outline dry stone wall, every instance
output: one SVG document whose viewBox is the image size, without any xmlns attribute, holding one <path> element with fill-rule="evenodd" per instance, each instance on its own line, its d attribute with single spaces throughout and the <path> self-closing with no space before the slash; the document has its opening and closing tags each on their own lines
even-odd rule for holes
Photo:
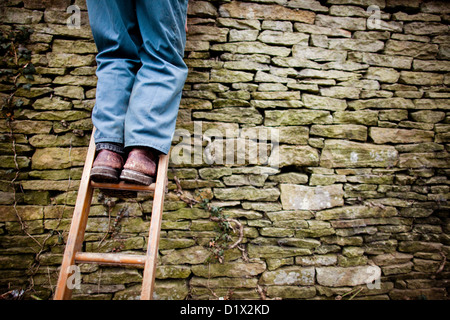
<svg viewBox="0 0 450 320">
<path fill-rule="evenodd" d="M 189 30 L 185 56 L 189 71 L 180 108 L 169 173 L 169 191 L 165 202 L 155 297 L 159 299 L 337 299 L 448 299 L 450 267 L 447 261 L 450 251 L 449 187 L 450 95 L 450 5 L 447 1 L 395 0 L 251 0 L 243 1 L 191 1 L 188 14 Z M 2 102 L 0 173 L 0 293 L 14 292 L 26 298 L 51 299 L 55 287 L 91 130 L 90 112 L 95 102 L 95 50 L 84 0 L 6 0 L 0 4 L 1 29 L 3 36 L 23 27 L 33 30 L 28 41 L 3 48 L 0 91 Z M 152 197 L 143 193 L 131 201 L 109 198 L 96 191 L 88 223 L 84 251 L 144 253 L 151 214 Z M 81 264 L 81 286 L 73 292 L 76 299 L 137 299 L 143 270 Z M 14 71 L 20 63 L 10 52 L 25 53 L 31 51 L 30 61 L 35 68 L 32 79 Z"/>
</svg>

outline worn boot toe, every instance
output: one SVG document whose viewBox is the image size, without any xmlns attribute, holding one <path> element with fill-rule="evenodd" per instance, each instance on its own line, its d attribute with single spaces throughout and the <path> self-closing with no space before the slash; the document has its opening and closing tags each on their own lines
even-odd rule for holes
<svg viewBox="0 0 450 320">
<path fill-rule="evenodd" d="M 105 150 L 100 150 L 94 162 L 92 167 L 90 176 L 93 181 L 98 182 L 118 182 L 119 178 L 123 165 L 123 159 L 121 155 L 115 152 L 109 150 L 103 149 Z"/>
<path fill-rule="evenodd" d="M 128 183 L 144 185 L 149 185 L 154 182 L 154 178 L 156 174 L 156 161 L 157 157 L 155 155 L 149 148 L 140 147 L 138 148 L 133 148 L 130 152 L 127 159 L 120 176 L 120 179 Z"/>
</svg>

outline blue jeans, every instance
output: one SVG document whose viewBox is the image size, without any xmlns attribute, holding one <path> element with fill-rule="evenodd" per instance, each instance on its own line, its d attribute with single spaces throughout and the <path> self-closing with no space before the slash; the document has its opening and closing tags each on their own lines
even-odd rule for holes
<svg viewBox="0 0 450 320">
<path fill-rule="evenodd" d="M 95 139 L 97 145 L 108 143 L 124 148 L 139 146 L 151 147 L 165 154 L 169 152 L 174 132 L 182 91 L 187 75 L 187 67 L 183 60 L 186 37 L 185 26 L 187 11 L 187 0 L 87 0 L 88 11 L 91 28 L 98 51 L 97 60 L 97 75 L 98 79 L 95 104 L 92 114 L 93 123 L 96 128 Z"/>
</svg>

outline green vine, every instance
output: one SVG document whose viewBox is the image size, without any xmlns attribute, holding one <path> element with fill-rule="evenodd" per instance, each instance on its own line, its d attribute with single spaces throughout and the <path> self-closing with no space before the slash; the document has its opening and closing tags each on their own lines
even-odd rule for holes
<svg viewBox="0 0 450 320">
<path fill-rule="evenodd" d="M 203 209 L 211 213 L 211 220 L 215 220 L 218 222 L 217 227 L 218 235 L 214 238 L 210 240 L 208 246 L 211 252 L 211 256 L 209 258 L 207 262 L 212 262 L 217 261 L 222 263 L 225 250 L 228 246 L 228 243 L 231 239 L 230 233 L 231 231 L 230 225 L 228 221 L 226 221 L 226 216 L 222 212 L 224 208 L 220 207 L 212 206 L 209 199 L 202 199 L 203 201 L 199 204 Z"/>
<path fill-rule="evenodd" d="M 237 246 L 242 242 L 243 236 L 243 229 L 242 225 L 238 220 L 229 218 L 227 215 L 223 214 L 223 207 L 212 206 L 209 199 L 202 199 L 200 206 L 205 210 L 209 211 L 211 214 L 210 220 L 217 222 L 217 226 L 218 234 L 215 238 L 210 240 L 209 244 L 209 248 L 212 253 L 207 262 L 216 262 L 223 263 L 224 259 L 224 254 L 226 250 L 232 249 L 238 247 L 242 251 L 244 250 Z M 229 243 L 231 240 L 231 234 L 236 233 L 236 229 L 232 225 L 233 222 L 237 227 L 239 232 L 239 237 L 237 241 L 230 245 Z"/>
<path fill-rule="evenodd" d="M 2 80 L 2 84 L 8 89 L 9 93 L 7 96 L 2 99 L 1 110 L 3 117 L 10 121 L 14 121 L 14 110 L 19 109 L 23 106 L 24 103 L 22 99 L 14 99 L 16 91 L 21 87 L 27 90 L 31 87 L 31 83 L 18 84 L 17 79 L 22 76 L 28 80 L 34 80 L 33 74 L 37 71 L 31 61 L 31 51 L 24 46 L 28 43 L 31 34 L 34 30 L 24 27 L 20 27 L 16 30 L 12 30 L 8 32 L 2 32 L 0 35 L 0 75 Z M 11 89 L 7 87 L 11 85 Z"/>
</svg>

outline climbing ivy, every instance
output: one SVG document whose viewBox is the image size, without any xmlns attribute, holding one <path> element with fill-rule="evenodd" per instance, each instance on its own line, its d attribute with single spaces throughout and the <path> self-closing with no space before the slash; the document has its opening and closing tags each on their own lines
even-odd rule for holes
<svg viewBox="0 0 450 320">
<path fill-rule="evenodd" d="M 222 212 L 223 208 L 211 205 L 209 199 L 203 199 L 199 206 L 211 213 L 210 220 L 218 223 L 218 234 L 215 238 L 210 240 L 209 245 L 212 255 L 207 262 L 210 262 L 214 259 L 220 263 L 224 262 L 224 254 L 226 250 L 237 248 L 242 251 L 244 262 L 248 259 L 244 249 L 240 245 L 243 240 L 243 225 L 236 219 L 230 218 Z M 232 234 L 238 233 L 238 239 L 230 245 L 229 243 L 232 239 Z"/>
<path fill-rule="evenodd" d="M 218 235 L 214 238 L 209 241 L 209 248 L 211 252 L 211 255 L 207 262 L 217 261 L 222 263 L 225 250 L 228 248 L 228 243 L 231 238 L 231 234 L 232 230 L 229 221 L 227 221 L 227 217 L 222 213 L 223 207 L 212 206 L 209 199 L 202 199 L 200 206 L 205 210 L 210 212 L 212 220 L 217 222 Z"/>
<path fill-rule="evenodd" d="M 31 61 L 31 51 L 25 47 L 28 42 L 33 30 L 25 27 L 18 27 L 17 29 L 0 32 L 0 75 L 2 91 L 9 93 L 1 99 L 1 108 L 2 116 L 10 121 L 14 120 L 14 111 L 21 108 L 24 103 L 22 99 L 14 99 L 15 93 L 19 88 L 23 88 L 29 90 L 31 85 L 30 83 L 18 83 L 18 79 L 22 76 L 26 79 L 31 81 L 34 80 L 33 74 L 37 71 Z"/>
</svg>

